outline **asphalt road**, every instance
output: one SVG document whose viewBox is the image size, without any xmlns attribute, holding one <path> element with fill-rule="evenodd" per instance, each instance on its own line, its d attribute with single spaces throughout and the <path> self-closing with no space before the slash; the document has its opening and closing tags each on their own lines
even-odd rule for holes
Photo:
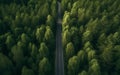
<svg viewBox="0 0 120 75">
<path fill-rule="evenodd" d="M 56 38 L 56 52 L 55 65 L 55 75 L 64 75 L 64 62 L 63 53 L 62 40 L 62 27 L 61 14 L 61 7 L 59 1 L 58 4 L 58 14 L 57 25 Z"/>
</svg>

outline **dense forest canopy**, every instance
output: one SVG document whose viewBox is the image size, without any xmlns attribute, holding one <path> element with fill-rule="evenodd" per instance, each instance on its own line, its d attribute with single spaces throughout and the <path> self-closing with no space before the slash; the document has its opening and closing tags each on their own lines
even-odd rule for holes
<svg viewBox="0 0 120 75">
<path fill-rule="evenodd" d="M 54 73 L 54 63 L 55 59 L 54 54 L 55 56 L 55 37 L 56 27 L 55 27 L 57 15 L 57 1 L 55 0 L 0 0 L 0 75 L 53 75 Z"/>
<path fill-rule="evenodd" d="M 120 73 L 120 66 L 119 62 L 120 56 L 120 4 L 120 0 L 62 0 L 61 3 L 62 10 L 63 16 L 62 28 L 63 42 L 64 53 L 65 61 L 65 75 L 119 75 Z"/>
<path fill-rule="evenodd" d="M 62 43 L 64 55 L 64 61 L 65 75 L 119 75 L 120 73 L 120 0 L 4 0 L 0 0 L 0 75 L 54 75 L 55 73 L 55 67 L 56 35 L 57 23 L 56 23 L 59 16 L 58 15 L 58 1 L 61 3 L 61 12 L 60 10 L 62 17 Z"/>
</svg>

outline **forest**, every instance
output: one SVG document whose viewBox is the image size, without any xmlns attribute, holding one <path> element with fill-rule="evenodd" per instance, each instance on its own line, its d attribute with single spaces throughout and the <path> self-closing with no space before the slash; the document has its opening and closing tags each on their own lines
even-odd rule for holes
<svg viewBox="0 0 120 75">
<path fill-rule="evenodd" d="M 65 75 L 119 75 L 120 73 L 120 0 L 62 0 L 61 3 L 63 16 L 62 27 L 62 39 L 64 51 L 64 57 L 65 63 L 64 61 L 65 67 Z"/>
<path fill-rule="evenodd" d="M 55 48 L 55 34 L 56 30 L 55 29 L 56 20 L 57 8 L 56 10 L 57 5 L 57 1 L 55 0 L 0 0 L 0 75 L 54 75 L 54 58 L 55 52 L 54 54 Z"/>
<path fill-rule="evenodd" d="M 57 24 L 58 14 L 58 2 L 62 3 L 61 4 L 61 14 L 62 20 L 61 24 L 62 30 L 62 40 L 64 63 L 64 75 L 120 75 L 120 0 L 0 0 L 0 75 L 55 75 L 55 64 L 56 41 Z"/>
</svg>

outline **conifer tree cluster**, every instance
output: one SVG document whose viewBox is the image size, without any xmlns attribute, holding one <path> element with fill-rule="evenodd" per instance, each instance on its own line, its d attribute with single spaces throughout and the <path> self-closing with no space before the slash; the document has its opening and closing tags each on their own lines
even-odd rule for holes
<svg viewBox="0 0 120 75">
<path fill-rule="evenodd" d="M 56 30 L 55 30 L 57 10 L 57 1 L 55 0 L 0 0 L 0 75 L 53 75 L 54 73 L 54 66 L 55 56 L 54 58 L 55 52 L 55 35 Z"/>
<path fill-rule="evenodd" d="M 120 73 L 120 49 L 120 5 L 120 0 L 62 0 L 61 2 L 63 19 L 62 24 L 62 31 L 64 55 L 65 63 L 64 61 L 65 67 L 65 75 L 119 75 Z"/>
</svg>

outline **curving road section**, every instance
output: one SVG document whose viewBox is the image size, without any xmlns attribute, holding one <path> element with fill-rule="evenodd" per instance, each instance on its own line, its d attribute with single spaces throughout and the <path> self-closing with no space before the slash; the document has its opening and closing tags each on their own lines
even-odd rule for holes
<svg viewBox="0 0 120 75">
<path fill-rule="evenodd" d="M 56 52 L 55 65 L 55 75 L 64 75 L 64 62 L 63 53 L 62 40 L 62 26 L 61 13 L 61 6 L 59 1 L 58 4 L 58 12 L 57 25 L 56 38 Z"/>
</svg>

